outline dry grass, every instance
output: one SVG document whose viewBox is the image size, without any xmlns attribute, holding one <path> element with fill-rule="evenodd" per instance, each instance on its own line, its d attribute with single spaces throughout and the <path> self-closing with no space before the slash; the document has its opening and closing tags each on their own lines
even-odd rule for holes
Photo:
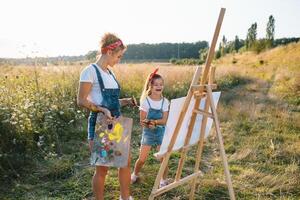
<svg viewBox="0 0 300 200">
<path fill-rule="evenodd" d="M 249 52 L 241 54 L 229 55 L 216 62 L 217 70 L 217 81 L 222 91 L 218 112 L 220 117 L 221 127 L 237 199 L 300 199 L 300 119 L 298 99 L 299 95 L 299 68 L 300 44 L 291 44 L 285 47 L 280 47 L 257 55 Z M 63 148 L 64 154 L 62 158 L 52 157 L 42 162 L 32 169 L 27 169 L 29 176 L 16 179 L 8 189 L 1 188 L 5 199 L 46 199 L 91 199 L 91 194 L 90 182 L 93 170 L 85 164 L 88 160 L 87 144 L 82 139 L 65 141 Z M 143 64 L 120 64 L 114 69 L 123 89 L 123 96 L 140 95 L 146 77 L 155 67 L 160 66 L 159 72 L 165 79 L 165 94 L 169 99 L 185 95 L 191 81 L 195 67 L 187 66 L 174 66 L 167 64 L 145 63 Z M 196 199 L 228 199 L 228 195 L 224 177 L 222 162 L 219 155 L 217 138 L 213 135 L 206 142 L 201 168 L 205 173 L 197 188 Z M 64 95 L 71 101 L 74 97 L 68 98 L 68 94 L 75 95 L 78 85 L 79 74 L 83 66 L 72 66 L 40 67 L 37 70 L 40 87 L 51 93 L 59 88 L 59 93 L 55 96 Z M 32 78 L 34 73 L 34 67 L 1 67 L 1 84 L 8 83 L 11 91 L 17 92 L 22 86 L 15 83 L 25 83 L 20 80 Z M 151 155 L 143 170 L 144 177 L 141 183 L 132 187 L 134 197 L 146 200 L 152 188 L 159 164 Z M 132 144 L 132 163 L 137 159 L 140 139 L 141 129 L 138 125 L 138 111 L 125 110 L 126 115 L 132 116 L 135 120 Z M 119 190 L 116 170 L 111 170 L 106 183 L 106 199 L 117 199 Z M 159 199 L 188 199 L 189 186 L 183 186 L 166 194 Z M 172 157 L 170 168 L 170 174 L 175 174 L 178 160 L 178 153 Z M 188 155 L 184 175 L 192 170 L 191 166 L 194 162 L 194 155 Z M 237 60 L 237 64 L 232 63 L 233 58 Z M 63 167 L 58 170 L 58 166 L 64 163 Z M 57 83 L 61 87 L 54 87 Z M 44 181 L 39 180 L 46 177 Z"/>
</svg>

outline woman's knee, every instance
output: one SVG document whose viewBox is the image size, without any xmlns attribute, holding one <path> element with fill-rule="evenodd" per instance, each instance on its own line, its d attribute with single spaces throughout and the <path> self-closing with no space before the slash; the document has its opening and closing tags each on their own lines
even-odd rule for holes
<svg viewBox="0 0 300 200">
<path fill-rule="evenodd" d="M 138 162 L 140 165 L 144 165 L 146 161 L 146 158 L 140 158 L 139 157 Z"/>
<path fill-rule="evenodd" d="M 95 172 L 95 176 L 99 176 L 104 177 L 106 176 L 108 171 L 108 167 L 102 166 L 96 166 Z"/>
<path fill-rule="evenodd" d="M 129 153 L 127 167 L 131 168 L 130 167 L 131 163 L 131 153 Z"/>
</svg>

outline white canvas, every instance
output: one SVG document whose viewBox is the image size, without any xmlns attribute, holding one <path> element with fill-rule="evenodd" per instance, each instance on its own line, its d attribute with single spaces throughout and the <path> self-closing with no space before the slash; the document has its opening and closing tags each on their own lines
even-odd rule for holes
<svg viewBox="0 0 300 200">
<path fill-rule="evenodd" d="M 161 147 L 159 152 L 154 155 L 160 156 L 166 153 L 177 123 L 181 111 L 185 100 L 185 97 L 175 99 L 171 100 L 169 115 L 163 140 Z M 195 102 L 195 98 L 192 98 L 184 119 L 179 132 L 175 143 L 173 147 L 173 151 L 178 150 L 183 147 L 185 138 L 187 133 L 189 123 L 192 115 L 192 111 L 194 107 Z M 201 123 L 202 119 L 202 115 L 198 114 L 196 118 L 195 124 L 189 144 L 192 145 L 196 143 L 200 137 Z M 212 118 L 208 118 L 205 133 L 205 139 L 209 135 L 213 122 Z M 221 92 L 213 92 L 213 98 L 215 106 L 217 105 L 220 97 Z M 205 102 L 205 98 L 201 100 L 199 108 L 203 110 Z M 209 112 L 211 112 L 210 110 L 209 108 Z"/>
</svg>

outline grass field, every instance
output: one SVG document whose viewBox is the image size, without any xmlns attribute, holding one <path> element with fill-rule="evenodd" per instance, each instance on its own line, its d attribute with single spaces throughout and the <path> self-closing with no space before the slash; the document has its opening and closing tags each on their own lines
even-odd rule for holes
<svg viewBox="0 0 300 200">
<path fill-rule="evenodd" d="M 257 55 L 248 52 L 241 54 L 228 55 L 214 63 L 216 67 L 218 89 L 222 91 L 218 111 L 235 192 L 238 199 L 300 199 L 300 44 L 297 43 L 267 51 Z M 88 163 L 89 154 L 86 139 L 86 123 L 87 113 L 76 106 L 76 99 L 79 75 L 83 66 L 71 66 L 39 67 L 35 70 L 33 66 L 0 66 L 0 128 L 1 138 L 0 199 L 92 199 L 91 180 L 93 169 Z M 113 70 L 121 83 L 123 97 L 139 96 L 146 77 L 156 66 L 160 66 L 160 72 L 165 79 L 165 96 L 170 99 L 186 95 L 195 67 L 191 66 L 173 66 L 169 64 L 146 63 L 142 64 L 120 64 Z M 229 199 L 216 137 L 212 134 L 206 142 L 201 169 L 205 176 L 200 180 L 196 191 L 196 199 Z M 159 167 L 159 162 L 151 155 L 143 169 L 141 182 L 131 186 L 134 199 L 146 199 L 150 193 Z M 138 124 L 138 110 L 123 108 L 124 115 L 135 118 L 131 145 L 132 159 L 132 167 L 138 155 L 141 128 Z M 111 168 L 106 181 L 106 199 L 118 199 L 119 193 L 117 170 Z M 162 200 L 175 199 L 187 199 L 189 192 L 189 185 L 171 191 L 158 198 Z M 193 148 L 184 167 L 184 175 L 193 171 L 194 156 L 195 152 Z M 170 177 L 175 175 L 179 153 L 174 153 L 170 162 Z"/>
</svg>

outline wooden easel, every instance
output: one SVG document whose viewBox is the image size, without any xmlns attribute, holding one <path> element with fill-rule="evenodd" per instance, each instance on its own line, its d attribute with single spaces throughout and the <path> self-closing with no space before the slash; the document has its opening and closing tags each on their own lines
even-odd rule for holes
<svg viewBox="0 0 300 200">
<path fill-rule="evenodd" d="M 188 183 L 190 184 L 191 188 L 189 199 L 194 199 L 194 196 L 196 184 L 196 179 L 203 175 L 199 169 L 204 144 L 206 124 L 208 117 L 212 118 L 214 123 L 217 137 L 219 142 L 220 152 L 224 167 L 225 175 L 230 197 L 231 200 L 235 200 L 235 197 L 231 180 L 227 159 L 224 148 L 222 135 L 220 129 L 219 121 L 212 95 L 212 90 L 216 88 L 216 84 L 213 83 L 214 80 L 215 68 L 211 68 L 211 63 L 214 56 L 214 52 L 221 26 L 225 12 L 225 8 L 221 8 L 215 31 L 203 71 L 201 67 L 197 67 L 197 68 L 183 106 L 172 137 L 166 155 L 165 153 L 151 193 L 148 200 L 152 200 L 156 197 L 166 192 L 183 184 Z M 193 113 L 188 127 L 188 131 L 184 142 L 184 146 L 180 149 L 181 154 L 175 178 L 175 181 L 166 186 L 159 188 L 159 184 L 171 156 L 173 147 L 189 105 L 193 96 L 195 99 L 195 103 Z M 194 173 L 183 178 L 181 178 L 182 171 L 187 152 L 190 147 L 189 143 L 195 123 L 196 117 L 199 113 L 202 117 L 200 137 L 197 143 L 197 149 Z M 200 100 L 206 96 L 204 110 L 199 110 Z M 200 75 L 202 77 L 199 84 Z M 211 113 L 208 111 L 210 107 Z"/>
</svg>

